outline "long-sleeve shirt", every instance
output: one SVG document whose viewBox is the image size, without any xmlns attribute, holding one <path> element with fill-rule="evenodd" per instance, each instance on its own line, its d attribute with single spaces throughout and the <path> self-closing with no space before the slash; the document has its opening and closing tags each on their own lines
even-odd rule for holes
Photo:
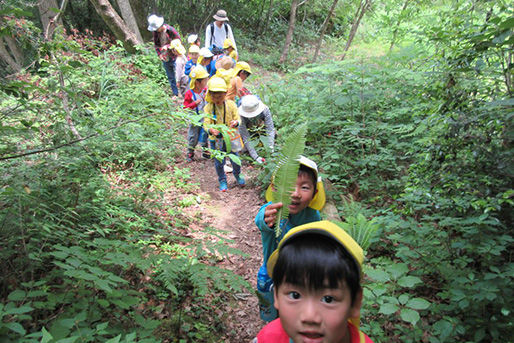
<svg viewBox="0 0 514 343">
<path fill-rule="evenodd" d="M 266 129 L 266 133 L 268 138 L 270 147 L 274 147 L 275 134 L 275 130 L 273 121 L 271 113 L 267 105 L 264 110 L 257 116 L 252 118 L 241 117 L 241 124 L 239 127 L 239 131 L 244 144 L 246 147 L 251 157 L 255 160 L 259 157 L 250 139 L 250 135 L 248 131 L 248 128 L 262 121 L 264 121 Z"/>
<path fill-rule="evenodd" d="M 188 60 L 185 66 L 184 70 L 185 74 L 189 77 L 189 75 L 193 67 L 197 65 L 196 64 L 191 58 L 190 60 Z"/>
<path fill-rule="evenodd" d="M 222 105 L 216 105 L 212 103 L 207 103 L 204 109 L 206 116 L 204 120 L 204 129 L 209 133 L 209 126 L 213 124 L 224 124 L 229 127 L 231 121 L 235 120 L 238 121 L 238 126 L 242 122 L 238 113 L 238 108 L 234 101 L 230 100 L 225 100 Z M 210 134 L 209 139 L 215 140 L 215 137 Z M 213 117 L 216 116 L 216 119 Z"/>
<path fill-rule="evenodd" d="M 221 49 L 226 38 L 232 39 L 231 40 L 234 44 L 234 48 L 237 50 L 236 44 L 231 27 L 228 23 L 224 22 L 220 28 L 214 22 L 206 26 L 205 37 L 205 47 L 208 48 L 212 45 L 215 45 Z M 214 27 L 213 34 L 211 37 L 212 25 Z"/>
<path fill-rule="evenodd" d="M 205 100 L 205 96 L 207 89 L 208 88 L 204 88 L 199 94 L 195 93 L 192 89 L 187 90 L 184 95 L 184 100 L 183 104 L 184 108 L 189 109 L 195 110 L 197 114 L 203 114 L 203 110 L 206 103 Z M 203 100 L 198 104 L 197 105 L 195 101 L 199 99 Z"/>
<path fill-rule="evenodd" d="M 187 62 L 186 56 L 182 55 L 181 55 L 176 57 L 175 66 L 175 71 L 176 81 L 182 83 L 187 83 L 189 77 L 185 74 L 185 66 Z"/>
<path fill-rule="evenodd" d="M 180 39 L 180 35 L 175 28 L 167 24 L 162 24 L 165 28 L 164 32 L 153 31 L 153 36 L 154 46 L 157 53 L 160 58 L 162 54 L 167 54 L 172 61 L 177 57 L 172 54 L 168 54 L 168 49 L 170 42 L 175 39 Z"/>
</svg>

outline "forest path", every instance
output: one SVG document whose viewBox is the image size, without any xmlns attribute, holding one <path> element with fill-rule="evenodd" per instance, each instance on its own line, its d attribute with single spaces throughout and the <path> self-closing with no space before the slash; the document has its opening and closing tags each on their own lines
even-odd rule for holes
<svg viewBox="0 0 514 343">
<path fill-rule="evenodd" d="M 223 231 L 221 235 L 230 241 L 229 246 L 243 252 L 245 256 L 234 254 L 220 260 L 216 266 L 231 270 L 242 277 L 255 287 L 257 272 L 262 260 L 262 254 L 260 233 L 254 222 L 254 218 L 260 207 L 265 201 L 261 196 L 262 191 L 256 180 L 259 170 L 244 160 L 242 168 L 242 173 L 246 180 L 246 187 L 239 187 L 232 174 L 227 172 L 228 189 L 225 193 L 218 190 L 218 182 L 213 160 L 206 160 L 199 157 L 200 153 L 196 152 L 197 159 L 191 163 L 185 162 L 185 150 L 183 159 L 178 158 L 176 166 L 180 168 L 189 168 L 192 182 L 198 184 L 198 194 L 203 200 L 195 209 L 201 211 L 203 226 L 207 225 Z M 230 299 L 229 304 L 222 310 L 226 312 L 225 342 L 250 342 L 265 323 L 259 317 L 257 297 L 251 289 Z"/>
</svg>

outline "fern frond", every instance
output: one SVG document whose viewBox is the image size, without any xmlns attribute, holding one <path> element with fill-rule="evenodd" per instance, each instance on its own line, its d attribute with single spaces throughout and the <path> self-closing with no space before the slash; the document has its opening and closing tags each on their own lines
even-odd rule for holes
<svg viewBox="0 0 514 343">
<path fill-rule="evenodd" d="M 346 231 L 361 247 L 365 251 L 369 248 L 371 239 L 374 235 L 378 229 L 379 225 L 372 220 L 370 222 L 360 213 L 356 216 L 347 217 L 345 222 L 336 222 L 336 224 Z"/>
<path fill-rule="evenodd" d="M 281 233 L 280 222 L 282 218 L 286 218 L 289 214 L 289 206 L 291 202 L 291 194 L 294 190 L 298 174 L 299 165 L 298 158 L 303 152 L 305 148 L 307 125 L 304 124 L 294 130 L 286 139 L 279 155 L 274 174 L 273 184 L 274 188 L 272 195 L 272 201 L 275 203 L 280 202 L 284 205 L 277 213 L 276 225 L 275 229 L 276 237 L 279 237 Z"/>
</svg>

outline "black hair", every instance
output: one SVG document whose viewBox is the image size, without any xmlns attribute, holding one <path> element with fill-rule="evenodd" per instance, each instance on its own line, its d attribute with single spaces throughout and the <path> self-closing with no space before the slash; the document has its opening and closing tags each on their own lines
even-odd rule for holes
<svg viewBox="0 0 514 343">
<path fill-rule="evenodd" d="M 314 187 L 314 195 L 316 191 L 317 182 L 317 178 L 314 170 L 302 164 L 301 163 L 299 168 L 298 175 L 299 176 L 305 174 L 312 180 Z"/>
<path fill-rule="evenodd" d="M 272 278 L 276 292 L 282 283 L 286 282 L 300 287 L 304 287 L 313 290 L 324 288 L 339 288 L 343 282 L 349 287 L 351 296 L 351 303 L 354 304 L 358 292 L 361 288 L 360 281 L 360 273 L 355 261 L 348 251 L 332 238 L 318 233 L 305 233 L 289 240 L 281 247 L 277 261 L 273 269 Z"/>
</svg>

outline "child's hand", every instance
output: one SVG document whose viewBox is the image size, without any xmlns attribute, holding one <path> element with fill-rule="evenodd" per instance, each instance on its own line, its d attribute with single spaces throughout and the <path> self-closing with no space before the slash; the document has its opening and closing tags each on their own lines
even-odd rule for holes
<svg viewBox="0 0 514 343">
<path fill-rule="evenodd" d="M 264 220 L 268 227 L 272 228 L 275 224 L 276 219 L 276 215 L 278 211 L 283 205 L 280 201 L 279 203 L 273 203 L 269 205 L 265 208 L 264 215 Z"/>
<path fill-rule="evenodd" d="M 220 133 L 218 130 L 214 129 L 210 129 L 209 131 L 211 134 L 212 135 L 217 137 Z"/>
<path fill-rule="evenodd" d="M 237 127 L 238 125 L 239 124 L 237 120 L 232 120 L 230 123 L 230 127 L 233 128 Z"/>
<path fill-rule="evenodd" d="M 202 99 L 197 99 L 196 101 L 195 99 L 195 104 L 198 105 L 202 102 Z"/>
</svg>

